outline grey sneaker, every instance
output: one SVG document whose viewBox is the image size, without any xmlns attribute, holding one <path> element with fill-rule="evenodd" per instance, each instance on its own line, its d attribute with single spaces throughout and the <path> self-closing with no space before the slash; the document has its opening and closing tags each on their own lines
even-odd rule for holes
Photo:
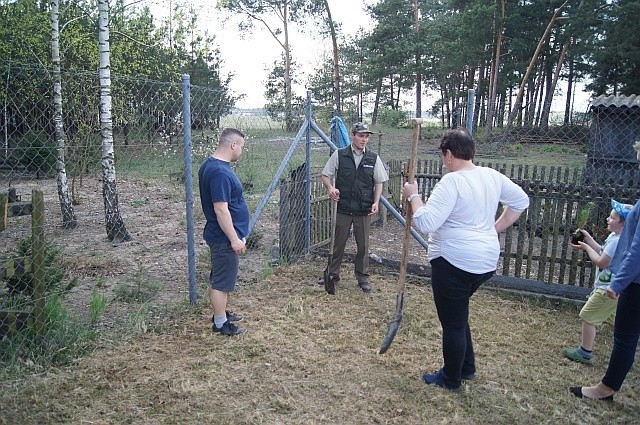
<svg viewBox="0 0 640 425">
<path fill-rule="evenodd" d="M 565 357 L 571 360 L 587 364 L 591 364 L 591 358 L 586 357 L 582 355 L 579 353 L 577 348 L 565 348 L 562 352 Z"/>
<path fill-rule="evenodd" d="M 233 336 L 242 334 L 246 332 L 246 329 L 238 327 L 232 323 L 228 319 L 219 329 L 214 323 L 212 326 L 212 331 L 215 333 L 219 333 L 223 335 L 229 336 Z"/>
</svg>

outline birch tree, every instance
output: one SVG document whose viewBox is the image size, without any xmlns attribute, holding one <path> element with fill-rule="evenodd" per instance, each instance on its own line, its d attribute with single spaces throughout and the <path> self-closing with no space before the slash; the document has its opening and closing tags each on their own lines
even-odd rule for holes
<svg viewBox="0 0 640 425">
<path fill-rule="evenodd" d="M 51 49 L 53 72 L 53 88 L 54 120 L 56 151 L 56 161 L 57 183 L 58 194 L 62 216 L 63 227 L 69 229 L 77 227 L 77 223 L 72 202 L 69 195 L 69 189 L 66 171 L 65 154 L 65 144 L 62 114 L 62 92 L 60 58 L 60 50 L 59 41 L 60 37 L 59 24 L 59 5 L 58 0 L 51 0 Z"/>
<path fill-rule="evenodd" d="M 105 221 L 107 236 L 110 241 L 128 241 L 132 239 L 127 230 L 119 211 L 118 197 L 114 159 L 114 149 L 111 92 L 110 63 L 109 20 L 109 0 L 98 0 L 99 15 L 98 20 L 100 101 L 99 109 L 100 117 L 100 129 L 102 140 L 102 166 L 103 196 L 105 212 Z"/>
</svg>

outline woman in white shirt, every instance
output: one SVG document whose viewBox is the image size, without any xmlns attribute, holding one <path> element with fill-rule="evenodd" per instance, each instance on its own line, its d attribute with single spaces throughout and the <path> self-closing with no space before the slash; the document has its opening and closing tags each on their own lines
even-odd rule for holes
<svg viewBox="0 0 640 425">
<path fill-rule="evenodd" d="M 508 178 L 494 169 L 477 166 L 473 163 L 475 152 L 475 142 L 467 132 L 461 129 L 454 129 L 444 133 L 440 143 L 444 163 L 449 171 L 435 187 L 426 204 L 419 197 L 417 183 L 404 185 L 403 194 L 412 205 L 414 223 L 421 232 L 429 235 L 428 259 L 432 269 L 432 284 L 434 300 L 442 329 L 443 367 L 433 373 L 425 373 L 422 377 L 425 383 L 439 386 L 454 391 L 460 391 L 461 380 L 474 379 L 476 370 L 473 346 L 468 320 L 470 296 L 495 273 L 500 253 L 498 234 L 512 225 L 529 205 L 529 198 L 525 192 Z M 505 207 L 499 218 L 495 220 L 497 209 L 501 203 Z"/>
</svg>

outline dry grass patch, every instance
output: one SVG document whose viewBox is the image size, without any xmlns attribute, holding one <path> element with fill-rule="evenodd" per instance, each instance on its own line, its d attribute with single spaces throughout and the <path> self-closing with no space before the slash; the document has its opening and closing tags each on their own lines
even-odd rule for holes
<svg viewBox="0 0 640 425">
<path fill-rule="evenodd" d="M 591 367 L 562 359 L 561 348 L 578 343 L 580 328 L 576 305 L 504 294 L 482 289 L 472 300 L 471 321 L 476 343 L 478 379 L 465 384 L 460 396 L 422 383 L 421 374 L 441 367 L 440 331 L 429 285 L 409 279 L 404 320 L 393 344 L 385 356 L 377 353 L 394 312 L 397 277 L 390 274 L 371 276 L 376 292 L 363 295 L 352 276 L 352 265 L 346 263 L 334 297 L 325 294 L 321 286 L 313 284 L 319 275 L 317 261 L 275 269 L 275 274 L 254 284 L 241 286 L 231 300 L 231 309 L 245 315 L 246 334 L 232 339 L 210 333 L 210 308 L 199 305 L 183 317 L 169 320 L 162 329 L 129 341 L 111 341 L 71 367 L 16 382 L 2 382 L 0 423 L 13 424 L 41 423 L 242 424 L 375 424 L 582 423 L 586 424 L 638 422 L 640 403 L 637 399 L 640 371 L 635 366 L 613 404 L 580 401 L 568 393 L 568 386 L 595 383 L 603 374 L 611 347 L 611 331 L 604 328 L 598 336 L 595 361 Z"/>
</svg>

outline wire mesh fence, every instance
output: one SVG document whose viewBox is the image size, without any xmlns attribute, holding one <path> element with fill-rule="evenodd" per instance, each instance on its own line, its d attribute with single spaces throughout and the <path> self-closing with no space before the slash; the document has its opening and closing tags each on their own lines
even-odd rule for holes
<svg viewBox="0 0 640 425">
<path fill-rule="evenodd" d="M 0 165 L 2 224 L 0 231 L 0 331 L 3 363 L 25 358 L 25 352 L 38 352 L 44 356 L 65 356 L 64 346 L 85 341 L 100 330 L 130 328 L 144 331 L 171 312 L 169 305 L 180 305 L 190 299 L 187 196 L 198 183 L 189 188 L 186 168 L 183 92 L 180 84 L 112 76 L 114 170 L 118 181 L 116 203 L 132 241 L 124 242 L 108 239 L 104 178 L 104 136 L 101 130 L 99 84 L 96 73 L 62 71 L 62 121 L 65 138 L 56 137 L 50 70 L 2 62 L 0 68 L 4 88 L 0 92 L 0 131 L 2 138 Z M 326 141 L 329 122 L 315 121 L 295 134 L 282 131 L 283 124 L 259 110 L 236 111 L 222 92 L 201 87 L 190 87 L 190 158 L 193 179 L 201 162 L 214 151 L 220 128 L 237 127 L 248 137 L 243 156 L 233 166 L 243 185 L 253 220 L 248 253 L 241 262 L 240 285 L 248 285 L 269 273 L 276 264 L 289 263 L 327 246 L 330 235 L 330 205 L 319 175 L 331 151 Z M 602 98 L 582 118 L 580 124 L 563 124 L 541 131 L 540 126 L 521 126 L 488 134 L 475 127 L 479 162 L 506 170 L 514 166 L 513 179 L 524 181 L 522 175 L 528 175 L 531 196 L 544 198 L 528 216 L 539 215 L 556 247 L 566 247 L 563 230 L 573 226 L 577 212 L 591 200 L 599 205 L 588 226 L 593 233 L 601 236 L 607 197 L 615 195 L 622 202 L 633 203 L 638 196 L 638 162 L 631 144 L 640 138 L 640 109 L 635 100 Z M 369 146 L 389 165 L 392 178 L 384 194 L 390 206 L 401 210 L 398 167 L 392 164 L 408 160 L 411 132 L 408 128 L 380 130 L 372 135 Z M 544 272 L 526 268 L 526 264 L 555 264 L 556 249 L 544 249 L 537 222 L 518 228 L 525 233 L 513 255 L 521 270 L 501 266 L 499 273 L 560 281 L 558 268 Z M 399 260 L 398 238 L 403 232 L 393 216 L 382 214 L 372 230 L 372 256 Z M 201 236 L 205 220 L 194 193 L 196 296 L 202 299 L 206 294 L 209 263 L 208 249 Z M 443 130 L 441 120 L 423 125 L 419 156 L 422 161 L 438 161 L 437 139 Z M 78 227 L 64 227 L 61 210 L 67 190 Z M 436 165 L 424 173 L 431 182 L 420 191 L 426 196 L 443 172 Z M 555 201 L 560 194 L 572 192 L 573 203 L 569 213 Z M 589 271 L 562 281 L 570 285 L 589 285 Z M 424 249 L 418 243 L 412 248 L 410 262 L 425 263 Z M 587 197 L 576 195 L 593 186 L 606 187 L 604 194 Z M 355 254 L 355 244 L 348 242 L 346 255 Z M 34 205 L 42 205 L 42 216 L 33 215 Z M 66 188 L 60 177 L 63 168 L 69 184 Z M 318 260 L 318 277 L 326 264 Z M 531 174 L 528 167 L 545 167 Z"/>
</svg>

